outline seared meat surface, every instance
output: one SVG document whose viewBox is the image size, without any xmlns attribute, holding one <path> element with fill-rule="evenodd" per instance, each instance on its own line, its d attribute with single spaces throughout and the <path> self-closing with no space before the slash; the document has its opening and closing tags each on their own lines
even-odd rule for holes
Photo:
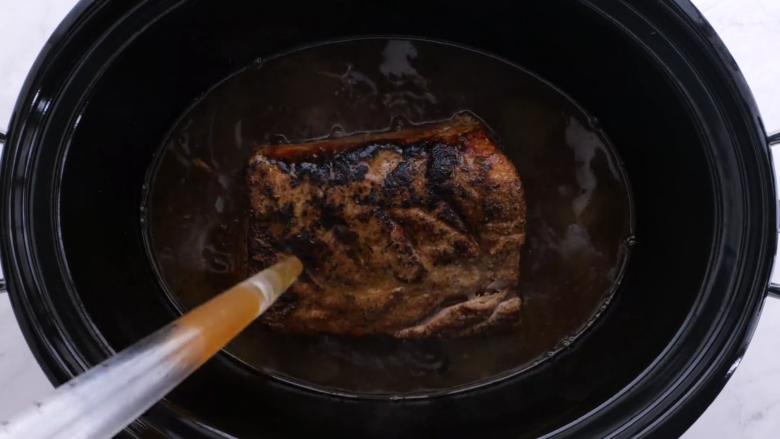
<svg viewBox="0 0 780 439">
<path fill-rule="evenodd" d="M 521 245 L 524 241 L 525 204 L 521 182 L 512 163 L 499 151 L 485 127 L 471 116 L 458 116 L 450 121 L 393 132 L 354 136 L 293 145 L 259 147 L 251 155 L 247 172 L 251 208 L 248 249 L 248 272 L 253 273 L 268 267 L 286 254 L 294 254 L 303 261 L 307 271 L 260 320 L 270 327 L 294 333 L 325 333 L 351 335 L 385 334 L 400 337 L 458 337 L 516 328 L 520 320 L 520 301 L 513 289 L 517 285 Z"/>
</svg>

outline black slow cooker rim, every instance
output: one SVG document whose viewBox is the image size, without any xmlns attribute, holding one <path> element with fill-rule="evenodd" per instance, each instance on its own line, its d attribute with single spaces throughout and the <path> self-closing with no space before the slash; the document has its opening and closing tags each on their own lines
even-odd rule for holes
<svg viewBox="0 0 780 439">
<path fill-rule="evenodd" d="M 64 328 L 63 324 L 56 312 L 41 279 L 41 266 L 32 262 L 35 258 L 34 235 L 27 232 L 31 229 L 29 198 L 33 190 L 30 179 L 30 159 L 35 154 L 19 154 L 20 145 L 35 146 L 41 132 L 47 129 L 51 121 L 48 116 L 56 98 L 89 53 L 93 52 L 106 35 L 120 22 L 128 18 L 137 19 L 140 14 L 132 15 L 148 1 L 126 2 L 106 2 L 98 0 L 79 0 L 54 31 L 36 58 L 19 93 L 11 118 L 0 164 L 5 172 L 0 173 L 0 186 L 6 190 L 0 196 L 0 220 L 3 227 L 0 236 L 0 259 L 12 308 L 25 340 L 37 362 L 50 382 L 56 387 L 66 382 L 113 353 L 90 320 L 83 312 L 81 334 L 93 340 L 99 340 L 99 347 L 82 342 L 82 351 L 73 348 L 76 342 Z M 200 437 L 224 437 L 188 418 L 166 401 L 161 401 L 121 432 L 117 437 L 147 437 L 151 431 L 156 437 L 169 431 L 186 432 L 188 437 L 196 433 Z M 69 127 L 61 138 L 67 144 L 78 123 L 76 114 L 65 122 Z M 60 241 L 58 248 L 56 267 L 68 279 L 67 270 Z M 153 8 L 146 11 L 145 17 L 161 16 L 187 0 L 180 0 L 175 6 L 161 12 Z M 15 230 L 12 226 L 15 217 L 23 226 Z M 151 19 L 135 35 L 139 34 L 156 20 Z M 69 292 L 57 291 L 73 297 L 75 304 L 79 300 Z M 17 192 L 10 189 L 20 181 Z M 61 177 L 62 167 L 60 162 L 57 171 Z M 82 108 L 85 102 L 81 102 L 74 108 Z M 49 265 L 43 270 L 56 268 Z"/>
<path fill-rule="evenodd" d="M 682 54 L 682 59 L 707 85 L 698 92 L 708 94 L 714 106 L 724 114 L 725 128 L 733 138 L 735 151 L 739 153 L 750 145 L 761 159 L 753 175 L 747 175 L 743 156 L 737 154 L 735 158 L 742 167 L 741 184 L 753 178 L 754 198 L 762 204 L 746 210 L 744 222 L 761 221 L 765 227 L 739 229 L 747 244 L 740 250 L 743 257 L 755 251 L 752 261 L 743 260 L 734 266 L 734 272 L 740 275 L 730 286 L 720 282 L 713 283 L 709 289 L 702 289 L 699 298 L 674 339 L 648 368 L 618 394 L 590 413 L 594 413 L 609 405 L 632 398 L 628 394 L 637 394 L 640 381 L 652 386 L 653 376 L 659 378 L 660 364 L 670 359 L 672 351 L 681 347 L 681 340 L 695 317 L 704 315 L 703 298 L 724 287 L 734 288 L 727 304 L 728 313 L 721 313 L 706 340 L 705 347 L 662 395 L 667 404 L 665 409 L 656 401 L 649 403 L 646 409 L 608 437 L 677 437 L 687 430 L 707 408 L 732 376 L 743 357 L 757 324 L 767 291 L 777 248 L 778 208 L 773 163 L 764 125 L 750 89 L 738 66 L 723 42 L 698 9 L 689 0 L 661 0 L 657 2 L 588 0 L 589 7 L 629 34 L 653 57 L 658 56 L 649 49 L 660 47 L 658 33 L 668 31 L 667 37 L 673 32 L 677 42 L 665 50 Z M 630 31 L 625 21 L 617 22 L 613 17 L 618 16 L 624 20 L 628 17 L 649 22 L 646 16 L 654 13 L 657 25 L 659 12 L 676 21 L 682 29 L 655 28 L 634 22 Z M 597 422 L 608 422 L 607 418 L 587 415 L 581 418 L 587 426 L 578 433 L 588 437 L 599 437 Z M 740 121 L 750 121 L 745 131 L 737 134 L 736 114 Z M 714 357 L 711 348 L 718 343 L 723 347 Z M 700 101 L 703 95 L 688 96 L 691 102 Z M 680 81 L 679 77 L 667 71 L 672 82 Z M 646 416 L 652 419 L 644 425 L 638 420 Z M 742 313 L 734 311 L 741 298 Z M 659 65 L 668 70 L 669 63 L 659 61 Z M 718 210 L 725 209 L 722 200 L 718 200 Z M 712 278 L 714 270 L 710 267 L 706 278 Z M 687 46 L 682 44 L 682 37 L 690 40 Z M 695 109 L 690 109 L 698 117 L 704 116 Z M 717 223 L 716 228 L 723 232 L 724 225 Z M 701 133 L 702 137 L 715 136 L 711 133 Z M 674 83 L 679 92 L 683 85 Z M 697 52 L 691 51 L 692 42 Z M 733 287 L 741 282 L 740 288 Z"/>
<path fill-rule="evenodd" d="M 757 202 L 751 218 L 759 227 L 747 227 L 729 234 L 741 234 L 739 241 L 746 241 L 739 254 L 755 256 L 741 259 L 740 288 L 732 288 L 731 306 L 720 314 L 719 323 L 711 328 L 699 356 L 690 362 L 678 381 L 667 387 L 662 400 L 650 404 L 640 390 L 673 352 L 675 342 L 630 386 L 579 420 L 548 436 L 571 434 L 598 436 L 616 422 L 623 426 L 613 434 L 637 436 L 649 435 L 663 437 L 681 433 L 695 420 L 723 387 L 741 358 L 752 335 L 762 304 L 774 257 L 777 225 L 774 178 L 759 113 L 744 79 L 721 41 L 694 7 L 687 1 L 664 1 L 649 3 L 594 0 L 588 5 L 606 17 L 618 15 L 636 17 L 640 26 L 643 14 L 663 14 L 677 25 L 664 30 L 687 39 L 700 49 L 695 72 L 707 84 L 704 90 L 716 103 L 721 111 L 739 115 L 740 131 L 732 125 L 730 136 L 740 136 L 741 146 L 752 149 L 758 159 L 756 172 L 745 176 L 744 162 L 740 184 L 756 190 L 751 196 Z M 33 190 L 30 179 L 31 158 L 41 136 L 54 129 L 51 115 L 60 91 L 66 87 L 79 66 L 121 20 L 147 23 L 138 19 L 163 12 L 143 0 L 132 6 L 113 3 L 82 0 L 60 25 L 36 61 L 20 94 L 10 127 L 10 135 L 3 153 L 2 191 L 0 195 L 3 229 L 0 252 L 14 310 L 28 344 L 50 380 L 56 384 L 63 383 L 105 355 L 106 351 L 74 342 L 59 316 L 54 313 L 48 291 L 41 280 L 30 216 L 26 209 Z M 180 414 L 168 404 L 158 404 L 144 417 L 156 428 L 173 425 L 204 436 L 214 436 L 213 432 Z M 609 407 L 635 405 L 639 398 L 644 410 L 628 410 L 631 415 L 607 422 L 604 417 Z M 661 44 L 648 36 L 636 37 L 638 44 L 650 47 Z M 99 337 L 97 330 L 84 321 L 81 334 Z M 715 357 L 703 362 L 716 343 L 723 347 Z M 132 427 L 138 434 L 152 426 L 140 421 Z M 64 260 L 60 256 L 58 269 L 64 271 Z M 682 329 L 676 336 L 677 341 L 686 335 Z M 706 75 L 700 70 L 709 67 Z M 72 124 L 70 120 L 58 124 Z"/>
</svg>

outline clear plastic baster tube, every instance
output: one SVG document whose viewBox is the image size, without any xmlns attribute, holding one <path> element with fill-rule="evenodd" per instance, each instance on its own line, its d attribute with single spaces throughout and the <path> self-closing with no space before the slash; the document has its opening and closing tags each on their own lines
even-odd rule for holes
<svg viewBox="0 0 780 439">
<path fill-rule="evenodd" d="M 303 270 L 298 258 L 290 257 L 237 285 L 183 316 L 177 320 L 58 388 L 48 397 L 37 402 L 8 421 L 0 421 L 0 439 L 52 439 L 111 438 L 153 405 L 223 347 L 270 306 L 292 283 Z"/>
</svg>

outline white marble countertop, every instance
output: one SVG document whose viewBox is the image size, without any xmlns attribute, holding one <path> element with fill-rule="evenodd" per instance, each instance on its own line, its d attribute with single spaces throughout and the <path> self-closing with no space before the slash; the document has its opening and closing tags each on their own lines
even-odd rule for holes
<svg viewBox="0 0 780 439">
<path fill-rule="evenodd" d="M 741 365 L 720 395 L 700 419 L 683 437 L 687 439 L 772 439 L 780 437 L 780 300 L 768 299 L 752 342 Z M 741 68 L 756 98 L 768 131 L 780 130 L 780 0 L 693 0 L 723 39 Z M 77 0 L 0 0 L 0 129 L 4 132 L 20 88 L 31 65 L 49 35 Z M 0 418 L 4 418 L 52 389 L 26 345 L 11 310 L 7 295 L 0 293 Z M 773 279 L 780 282 L 780 273 L 776 270 Z M 780 162 L 776 161 L 776 169 L 780 169 Z"/>
</svg>

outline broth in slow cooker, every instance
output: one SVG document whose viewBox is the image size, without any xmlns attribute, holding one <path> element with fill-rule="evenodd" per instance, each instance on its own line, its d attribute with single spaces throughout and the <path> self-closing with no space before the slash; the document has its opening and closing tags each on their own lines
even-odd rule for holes
<svg viewBox="0 0 780 439">
<path fill-rule="evenodd" d="M 267 144 L 284 144 L 365 131 L 384 131 L 407 125 L 445 120 L 468 110 L 486 123 L 523 181 L 527 203 L 526 242 L 522 249 L 518 293 L 523 299 L 521 328 L 514 333 L 455 339 L 402 340 L 386 337 L 301 336 L 271 332 L 259 323 L 250 327 L 225 349 L 255 370 L 304 386 L 334 393 L 413 396 L 470 387 L 528 369 L 571 344 L 604 310 L 616 288 L 632 243 L 632 214 L 627 180 L 618 159 L 596 120 L 554 87 L 506 61 L 469 49 L 438 42 L 374 38 L 328 43 L 257 61 L 216 86 L 186 111 L 164 142 L 150 175 L 144 211 L 148 248 L 166 290 L 183 311 L 189 310 L 245 278 L 248 206 L 243 174 L 252 148 Z"/>
</svg>

